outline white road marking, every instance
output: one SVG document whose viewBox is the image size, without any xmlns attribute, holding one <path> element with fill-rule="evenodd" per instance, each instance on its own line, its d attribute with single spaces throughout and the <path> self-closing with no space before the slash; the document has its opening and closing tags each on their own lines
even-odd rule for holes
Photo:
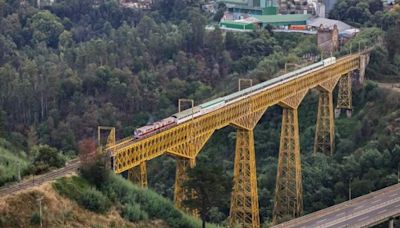
<svg viewBox="0 0 400 228">
<path fill-rule="evenodd" d="M 359 222 L 363 221 L 369 217 L 363 217 L 357 220 L 357 222 Z"/>
<path fill-rule="evenodd" d="M 315 223 L 320 223 L 328 219 L 326 218 L 321 220 L 319 220 Z"/>
<path fill-rule="evenodd" d="M 338 214 L 334 217 L 338 217 L 346 214 L 345 213 L 345 212 L 343 212 Z"/>
<path fill-rule="evenodd" d="M 389 197 L 393 197 L 398 195 L 400 193 L 394 193 L 390 195 L 389 196 Z"/>
<path fill-rule="evenodd" d="M 375 204 L 374 203 L 382 201 L 382 199 L 378 199 L 373 201 L 372 200 L 371 204 Z"/>
<path fill-rule="evenodd" d="M 385 212 L 389 209 L 382 209 L 384 210 L 377 212 L 380 214 Z"/>
<path fill-rule="evenodd" d="M 357 210 L 365 206 L 366 205 L 361 205 L 356 207 L 352 210 Z"/>
</svg>

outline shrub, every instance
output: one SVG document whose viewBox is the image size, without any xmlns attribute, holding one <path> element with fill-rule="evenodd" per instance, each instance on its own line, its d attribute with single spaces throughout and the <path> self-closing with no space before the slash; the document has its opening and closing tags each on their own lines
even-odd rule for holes
<svg viewBox="0 0 400 228">
<path fill-rule="evenodd" d="M 85 189 L 80 196 L 78 200 L 78 203 L 85 208 L 91 211 L 99 213 L 103 213 L 107 212 L 111 205 L 110 204 L 109 200 L 100 192 L 95 189 L 91 188 L 89 189 Z"/>
<path fill-rule="evenodd" d="M 60 194 L 76 201 L 78 201 L 81 195 L 83 194 L 84 190 L 90 188 L 90 185 L 84 179 L 74 176 L 70 178 L 68 178 L 64 177 L 59 179 L 55 182 L 54 181 L 53 185 L 57 192 L 61 193 Z"/>
<path fill-rule="evenodd" d="M 139 205 L 137 204 L 130 204 L 122 208 L 122 217 L 132 222 L 136 222 L 148 219 L 148 216 L 146 212 L 142 211 Z"/>
<path fill-rule="evenodd" d="M 182 212 L 175 208 L 171 201 L 166 199 L 154 192 L 150 190 L 142 189 L 132 184 L 127 180 L 124 179 L 120 176 L 115 175 L 111 175 L 108 181 L 102 188 L 104 193 L 115 201 L 120 203 L 131 204 L 128 206 L 139 204 L 142 211 L 146 212 L 146 215 L 151 219 L 161 219 L 168 223 L 169 227 L 200 227 L 198 223 L 188 216 L 184 215 Z"/>
<path fill-rule="evenodd" d="M 62 178 L 56 181 L 53 185 L 54 187 L 60 194 L 65 196 L 78 202 L 78 204 L 86 209 L 90 210 L 94 212 L 101 213 L 107 212 L 111 205 L 107 197 L 105 196 L 99 191 L 91 187 L 90 186 L 87 181 L 77 176 L 69 178 Z"/>
<path fill-rule="evenodd" d="M 65 159 L 60 151 L 47 145 L 40 145 L 38 146 L 34 146 L 31 151 L 31 153 L 34 157 L 33 161 L 33 165 L 34 173 L 39 174 L 37 173 L 42 173 L 47 172 L 50 168 L 54 167 L 55 168 L 59 168 L 65 165 Z"/>
<path fill-rule="evenodd" d="M 106 183 L 109 177 L 110 173 L 110 171 L 106 166 L 105 162 L 100 159 L 95 159 L 97 160 L 92 163 L 88 163 L 84 166 L 80 168 L 80 175 L 90 183 L 94 185 L 98 188 L 99 188 L 105 183 Z"/>
<path fill-rule="evenodd" d="M 59 193 L 77 201 L 80 206 L 92 211 L 102 213 L 106 212 L 110 207 L 110 200 L 117 204 L 124 205 L 121 210 L 121 216 L 130 221 L 138 221 L 148 219 L 160 219 L 165 221 L 171 227 L 199 227 L 200 223 L 196 220 L 178 210 L 171 201 L 164 198 L 152 191 L 140 188 L 119 176 L 108 174 L 108 180 L 102 183 L 100 188 L 101 192 L 91 187 L 87 181 L 81 177 L 62 178 L 56 181 L 53 185 Z"/>
</svg>

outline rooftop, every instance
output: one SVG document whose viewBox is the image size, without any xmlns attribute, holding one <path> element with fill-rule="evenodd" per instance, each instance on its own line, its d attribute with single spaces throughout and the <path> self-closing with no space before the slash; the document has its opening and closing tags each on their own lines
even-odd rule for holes
<svg viewBox="0 0 400 228">
<path fill-rule="evenodd" d="M 251 24 L 254 22 L 242 20 L 238 21 L 240 20 L 225 20 L 223 19 L 219 22 L 222 23 L 226 23 L 240 25 L 246 25 Z"/>
<path fill-rule="evenodd" d="M 341 32 L 352 28 L 351 26 L 343 22 L 338 20 L 334 20 L 325 18 L 313 18 L 309 20 L 308 24 L 309 26 L 318 27 L 322 24 L 324 28 L 329 28 L 331 29 L 335 26 L 333 25 L 337 25 L 338 31 Z"/>
<path fill-rule="evenodd" d="M 267 22 L 272 23 L 283 22 L 302 21 L 307 21 L 310 17 L 311 19 L 311 15 L 305 14 L 288 14 L 284 15 L 255 15 L 251 16 L 262 22 Z"/>
<path fill-rule="evenodd" d="M 248 0 L 223 0 L 222 2 L 228 3 L 239 4 L 248 4 Z"/>
</svg>

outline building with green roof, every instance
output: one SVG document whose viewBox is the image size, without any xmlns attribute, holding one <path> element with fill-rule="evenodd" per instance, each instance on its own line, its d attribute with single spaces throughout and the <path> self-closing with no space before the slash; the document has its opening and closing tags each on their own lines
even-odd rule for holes
<svg viewBox="0 0 400 228">
<path fill-rule="evenodd" d="M 232 20 L 221 20 L 219 24 L 220 28 L 225 30 L 242 31 L 252 31 L 257 28 L 257 25 L 253 22 L 238 21 Z"/>
<path fill-rule="evenodd" d="M 241 20 L 230 20 L 222 19 L 220 22 L 220 28 L 228 30 L 237 30 L 248 31 L 260 28 L 264 28 L 268 25 L 275 27 L 279 27 L 295 25 L 307 25 L 307 21 L 313 16 L 306 14 L 288 14 L 286 15 L 255 15 L 251 17 Z"/>
<path fill-rule="evenodd" d="M 274 27 L 280 26 L 301 25 L 306 25 L 308 20 L 312 17 L 311 15 L 307 14 L 288 14 L 284 15 L 254 15 L 253 17 L 259 21 L 264 28 L 266 25 L 270 25 Z"/>
</svg>

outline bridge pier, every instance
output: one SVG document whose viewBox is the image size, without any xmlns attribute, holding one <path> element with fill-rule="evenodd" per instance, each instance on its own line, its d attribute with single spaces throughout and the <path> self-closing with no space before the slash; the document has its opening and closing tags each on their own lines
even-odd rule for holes
<svg viewBox="0 0 400 228">
<path fill-rule="evenodd" d="M 301 168 L 300 147 L 299 138 L 298 115 L 297 109 L 290 109 L 284 108 L 283 112 L 280 145 L 278 167 L 274 208 L 273 219 L 273 223 L 276 224 L 290 218 L 294 218 L 303 214 L 303 198 L 302 185 Z"/>
<path fill-rule="evenodd" d="M 191 211 L 183 206 L 182 203 L 183 201 L 188 199 L 194 196 L 194 195 L 183 188 L 183 183 L 186 181 L 187 177 L 187 169 L 196 167 L 195 166 L 195 159 L 176 158 L 176 174 L 175 181 L 174 198 L 175 206 L 193 215 L 197 215 L 195 211 Z"/>
<path fill-rule="evenodd" d="M 146 162 L 144 161 L 142 162 L 141 162 L 139 166 L 133 167 L 132 169 L 128 170 L 128 178 L 129 180 L 143 188 L 147 188 L 148 184 L 147 179 L 147 175 Z"/>
<path fill-rule="evenodd" d="M 367 64 L 368 65 L 370 58 L 370 53 L 363 53 L 365 54 L 361 54 L 359 60 L 359 81 L 361 84 L 363 83 L 365 79 L 365 73 Z"/>
<path fill-rule="evenodd" d="M 273 224 L 279 223 L 291 218 L 295 218 L 303 214 L 303 195 L 302 182 L 301 167 L 300 144 L 298 118 L 298 107 L 306 94 L 308 90 L 305 90 L 282 102 L 283 110 L 279 152 L 277 176 L 276 183 L 274 208 L 273 211 Z"/>
<path fill-rule="evenodd" d="M 332 92 L 325 91 L 321 91 L 319 97 L 317 120 L 315 134 L 314 150 L 314 154 L 319 152 L 331 155 L 333 154 L 334 146 L 334 125 L 333 102 L 333 97 Z"/>
<path fill-rule="evenodd" d="M 388 223 L 388 228 L 394 228 L 394 219 L 390 219 Z"/>
<path fill-rule="evenodd" d="M 237 128 L 234 166 L 233 187 L 231 195 L 231 203 L 229 221 L 231 227 L 238 226 L 248 228 L 260 228 L 259 208 L 257 184 L 256 165 L 254 142 L 254 135 L 253 130 L 260 119 L 267 109 L 264 109 L 252 112 L 252 104 L 242 106 L 245 111 L 251 113 L 241 118 L 236 120 L 232 124 Z"/>
<path fill-rule="evenodd" d="M 352 113 L 352 72 L 350 72 L 344 76 L 341 77 L 339 81 L 339 85 L 338 98 L 337 105 L 335 111 L 335 118 L 339 117 L 341 113 L 341 110 L 346 110 L 347 117 L 351 117 Z"/>
<path fill-rule="evenodd" d="M 255 160 L 254 137 L 253 130 L 243 129 L 238 129 L 236 135 L 236 147 L 234 165 L 234 173 L 233 188 L 231 197 L 230 220 L 231 226 L 240 225 L 247 228 L 256 228 L 260 227 L 258 197 L 257 186 L 256 165 Z"/>
</svg>

